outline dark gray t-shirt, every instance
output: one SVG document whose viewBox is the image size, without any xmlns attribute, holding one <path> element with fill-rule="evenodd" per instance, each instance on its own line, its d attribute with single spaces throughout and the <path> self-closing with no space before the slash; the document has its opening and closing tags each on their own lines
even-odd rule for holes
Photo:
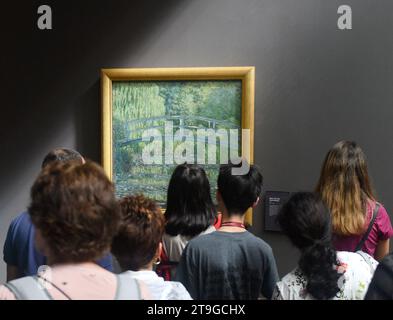
<svg viewBox="0 0 393 320">
<path fill-rule="evenodd" d="M 210 300 L 217 299 L 257 299 L 262 295 L 270 300 L 276 283 L 279 279 L 275 260 L 271 248 L 266 242 L 247 231 L 233 233 L 217 231 L 207 235 L 200 236 L 190 241 L 184 250 L 176 274 L 176 280 L 182 282 L 194 299 L 206 299 Z"/>
</svg>

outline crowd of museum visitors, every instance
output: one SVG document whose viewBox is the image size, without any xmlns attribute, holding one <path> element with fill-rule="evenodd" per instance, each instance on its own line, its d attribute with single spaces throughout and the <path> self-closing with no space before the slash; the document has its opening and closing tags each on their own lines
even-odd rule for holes
<svg viewBox="0 0 393 320">
<path fill-rule="evenodd" d="M 261 203 L 263 178 L 258 166 L 250 164 L 247 174 L 237 174 L 236 168 L 241 165 L 221 164 L 217 181 L 209 181 L 203 167 L 193 164 L 179 164 L 169 180 L 165 210 L 153 200 L 141 194 L 131 194 L 120 199 L 115 196 L 115 187 L 99 164 L 84 159 L 77 151 L 61 148 L 52 150 L 45 156 L 41 170 L 31 189 L 31 198 L 28 208 L 11 222 L 4 246 L 4 260 L 7 265 L 7 282 L 0 287 L 0 299 L 47 300 L 127 300 L 150 299 L 157 300 L 224 299 L 228 300 L 261 299 L 294 300 L 338 300 L 393 299 L 393 255 L 390 251 L 389 243 L 393 230 L 389 216 L 382 203 L 377 201 L 371 184 L 364 152 L 355 142 L 341 141 L 334 145 L 326 155 L 314 192 L 297 192 L 283 205 L 277 217 L 279 225 L 298 253 L 298 261 L 293 261 L 293 270 L 280 279 L 273 248 L 265 241 L 251 232 L 245 218 L 250 209 Z M 213 202 L 210 186 L 213 182 L 218 187 Z"/>
</svg>

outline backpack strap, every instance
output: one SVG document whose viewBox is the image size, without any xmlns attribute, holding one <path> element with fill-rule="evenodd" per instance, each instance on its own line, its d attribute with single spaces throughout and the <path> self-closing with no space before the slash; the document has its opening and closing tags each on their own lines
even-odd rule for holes
<svg viewBox="0 0 393 320">
<path fill-rule="evenodd" d="M 121 273 L 123 274 L 118 274 L 116 275 L 117 281 L 117 289 L 115 297 L 115 300 L 141 300 L 141 293 L 139 285 L 137 281 L 129 275 L 125 274 L 127 273 Z"/>
<path fill-rule="evenodd" d="M 361 250 L 371 231 L 377 216 L 379 211 L 380 205 L 377 201 L 376 204 L 372 214 L 372 217 L 367 230 L 365 234 L 363 236 L 361 240 L 358 244 L 355 249 L 355 252 Z"/>
<path fill-rule="evenodd" d="M 6 287 L 14 294 L 17 300 L 53 300 L 52 296 L 49 293 L 44 286 L 42 286 L 37 277 L 29 276 L 28 277 L 18 278 L 20 279 L 13 280 L 3 285 Z"/>
</svg>

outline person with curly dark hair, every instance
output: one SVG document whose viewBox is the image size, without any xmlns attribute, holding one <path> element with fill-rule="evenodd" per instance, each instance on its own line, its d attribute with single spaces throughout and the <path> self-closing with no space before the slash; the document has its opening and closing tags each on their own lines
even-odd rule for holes
<svg viewBox="0 0 393 320">
<path fill-rule="evenodd" d="M 36 248 L 34 244 L 35 234 L 35 229 L 28 212 L 24 211 L 13 219 L 9 227 L 4 245 L 4 261 L 7 265 L 7 281 L 26 276 L 35 276 L 40 266 L 47 264 L 46 257 L 40 252 Z M 55 148 L 48 152 L 42 161 L 41 168 L 45 167 L 56 162 L 73 162 L 83 164 L 85 161 L 82 155 L 76 150 L 65 148 Z M 108 254 L 97 260 L 98 264 L 109 271 L 113 271 L 112 255 Z"/>
<path fill-rule="evenodd" d="M 70 299 L 136 299 L 140 297 L 139 284 L 134 280 L 118 276 L 97 265 L 94 261 L 109 251 L 114 236 L 118 230 L 120 219 L 120 209 L 114 193 L 114 187 L 101 167 L 93 162 L 88 161 L 84 164 L 76 162 L 56 162 L 43 168 L 31 189 L 31 200 L 28 211 L 36 230 L 36 244 L 39 250 L 44 253 L 47 258 L 48 266 L 36 276 L 29 276 L 14 280 L 0 287 L 0 299 Z"/>
<path fill-rule="evenodd" d="M 160 256 L 162 248 L 161 239 L 164 231 L 165 221 L 160 208 L 154 201 L 141 195 L 123 197 L 120 202 L 122 217 L 118 234 L 114 238 L 112 246 L 112 251 L 127 276 L 141 281 L 147 285 L 154 299 L 159 300 L 191 300 L 190 295 L 181 283 L 172 281 L 165 281 L 153 271 L 153 266 L 160 262 Z"/>
<path fill-rule="evenodd" d="M 276 286 L 272 299 L 283 300 L 308 300 L 312 299 L 325 300 L 331 299 L 336 300 L 359 300 L 363 299 L 374 272 L 378 264 L 371 256 L 361 251 L 354 252 L 335 251 L 332 245 L 331 220 L 331 215 L 319 196 L 309 192 L 301 192 L 293 195 L 283 207 L 278 216 L 278 222 L 295 247 L 300 250 L 300 257 L 297 268 L 285 276 Z"/>
</svg>

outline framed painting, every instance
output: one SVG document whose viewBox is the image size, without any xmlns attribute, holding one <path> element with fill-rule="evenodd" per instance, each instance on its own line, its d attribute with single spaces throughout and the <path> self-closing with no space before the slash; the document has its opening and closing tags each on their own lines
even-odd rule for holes
<svg viewBox="0 0 393 320">
<path fill-rule="evenodd" d="M 247 158 L 248 163 L 253 163 L 254 111 L 254 67 L 210 67 L 208 68 L 161 68 L 127 69 L 101 69 L 102 108 L 102 163 L 106 172 L 115 184 L 117 196 L 140 193 L 154 199 L 165 209 L 167 188 L 171 174 L 177 165 L 185 162 L 198 164 L 204 167 L 209 178 L 214 201 L 219 164 Z M 251 225 L 251 212 L 247 212 L 246 221 Z"/>
</svg>

